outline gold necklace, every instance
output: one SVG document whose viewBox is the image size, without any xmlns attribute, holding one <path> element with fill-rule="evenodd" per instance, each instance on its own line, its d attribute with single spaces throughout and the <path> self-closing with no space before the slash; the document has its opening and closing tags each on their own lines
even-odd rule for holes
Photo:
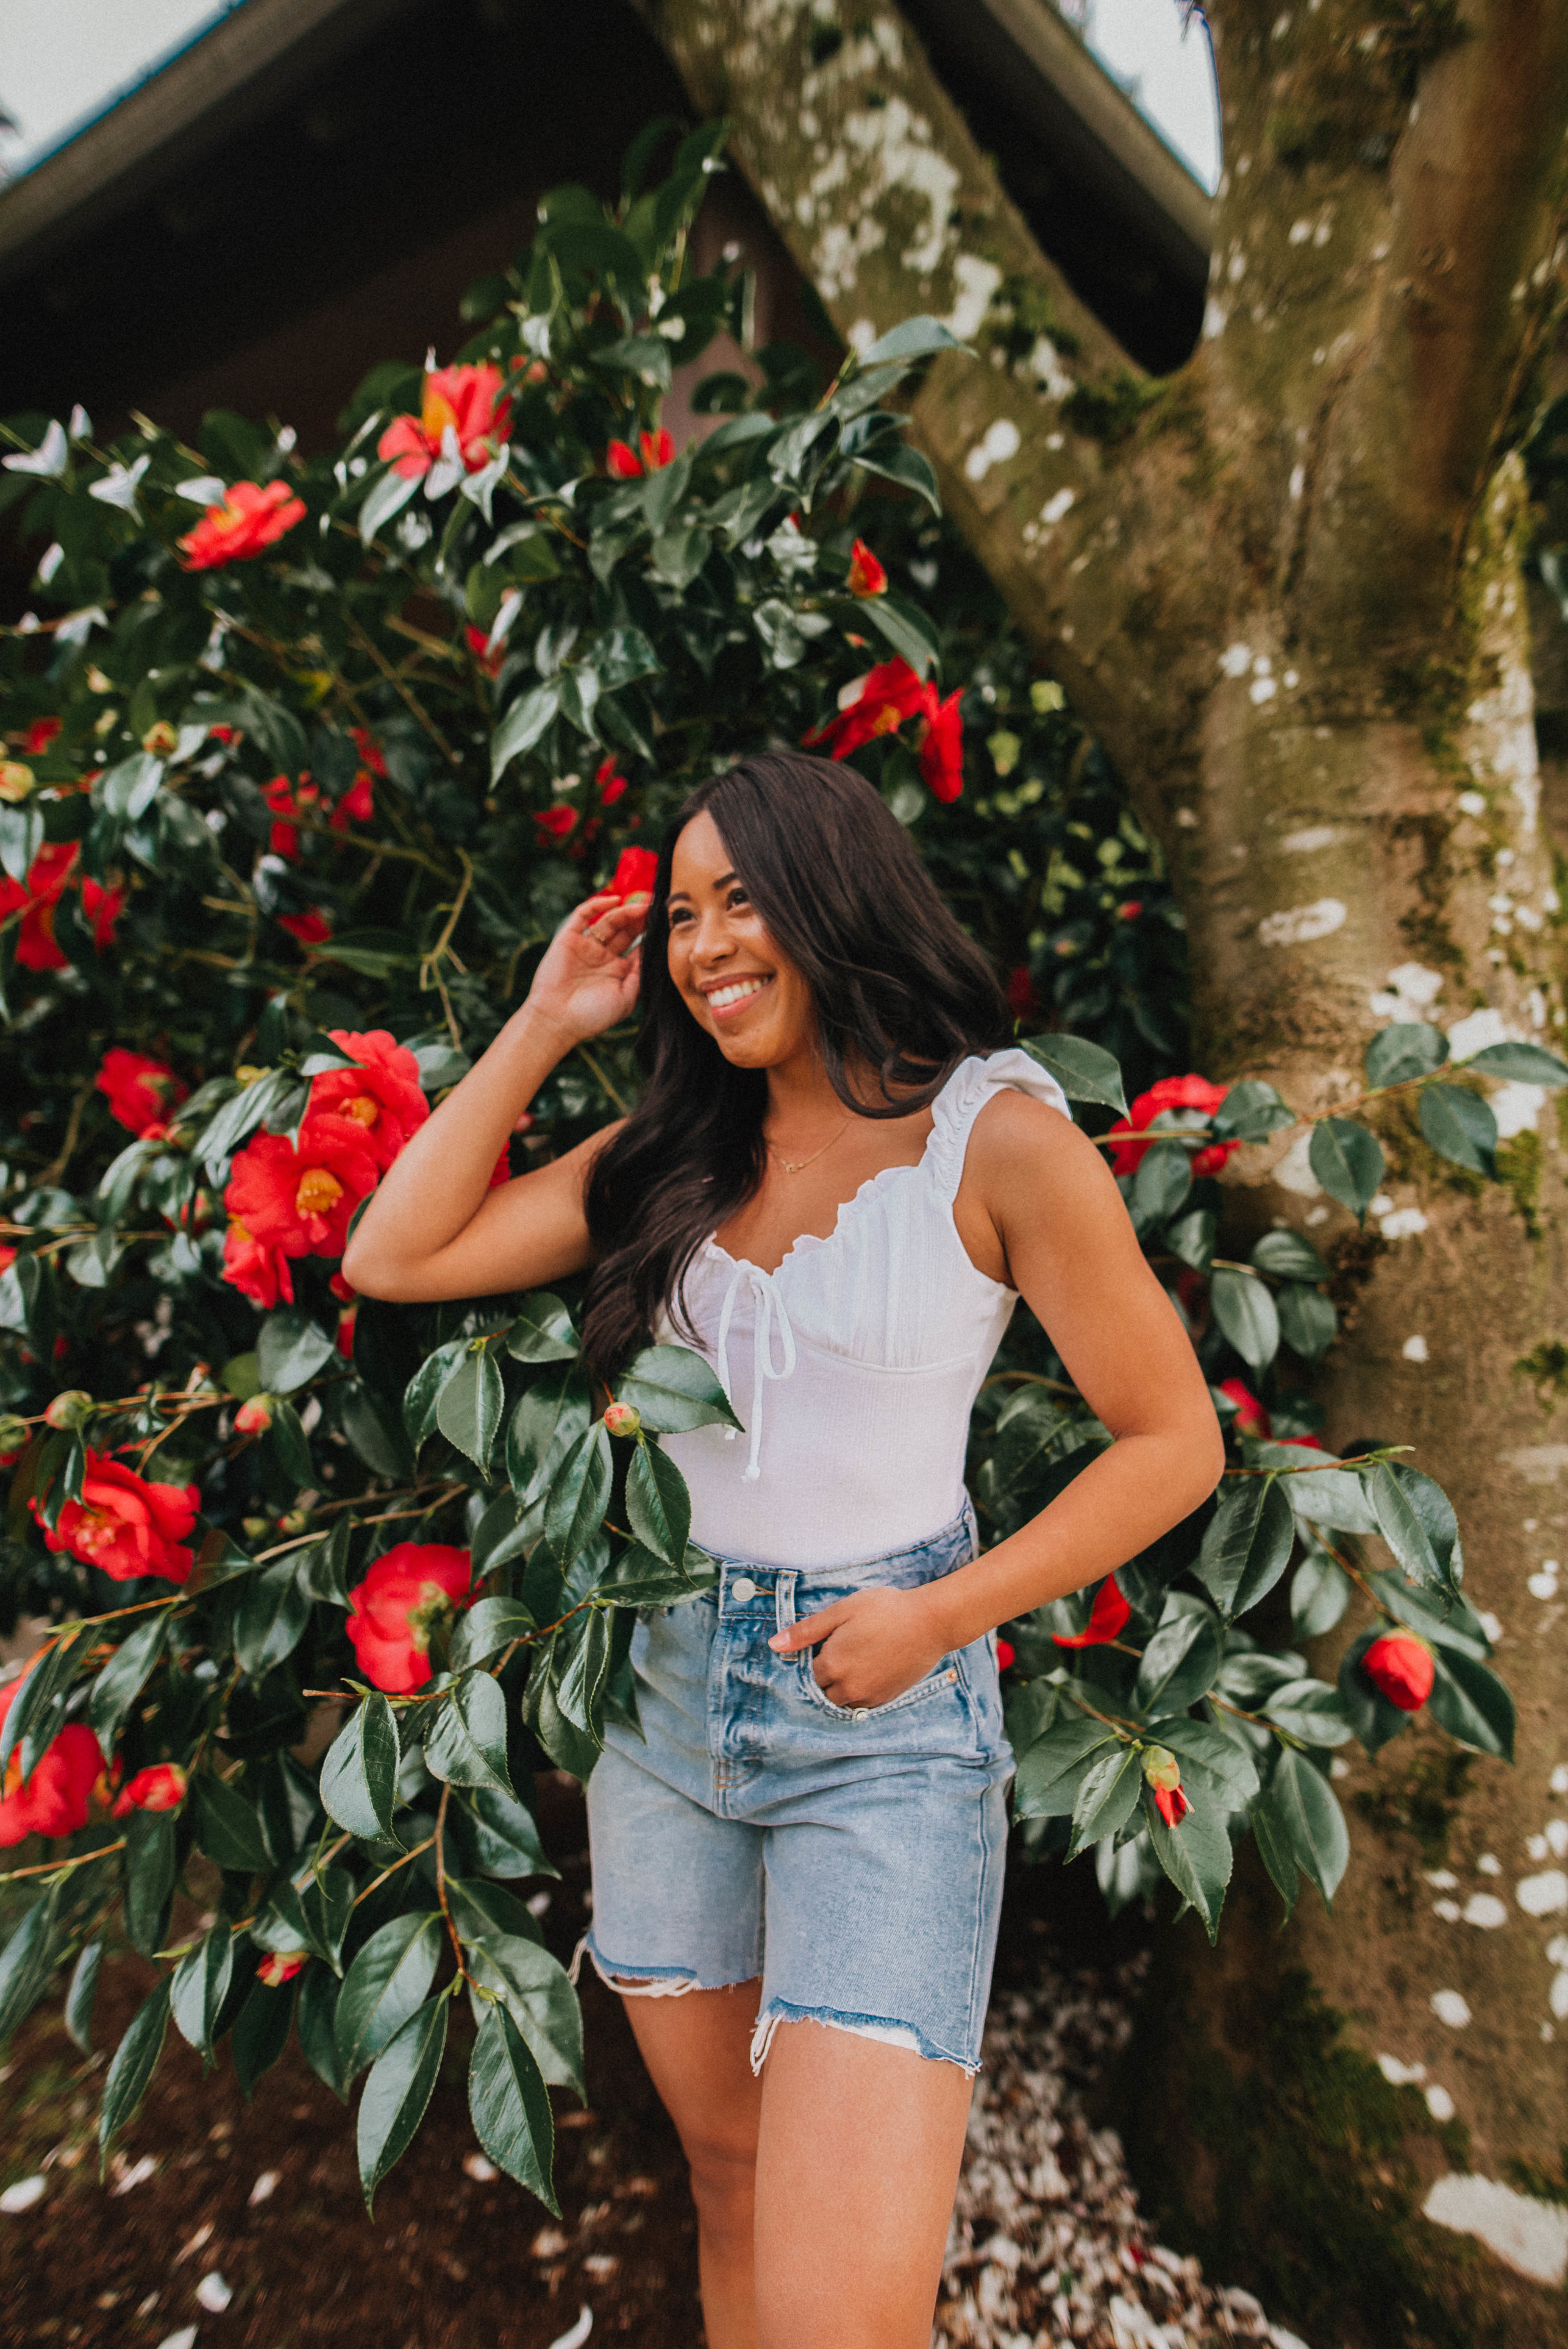
<svg viewBox="0 0 1568 2349">
<path fill-rule="evenodd" d="M 785 1159 L 776 1144 L 769 1141 L 767 1147 L 776 1155 L 782 1170 L 792 1173 L 803 1171 L 827 1152 L 841 1135 L 851 1121 L 847 1115 L 841 1125 L 823 1145 L 803 1161 L 792 1162 Z"/>
</svg>

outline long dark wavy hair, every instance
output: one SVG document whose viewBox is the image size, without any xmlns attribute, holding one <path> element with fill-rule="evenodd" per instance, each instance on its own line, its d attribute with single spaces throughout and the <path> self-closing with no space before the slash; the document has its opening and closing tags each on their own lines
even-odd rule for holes
<svg viewBox="0 0 1568 2349">
<path fill-rule="evenodd" d="M 961 1059 L 993 1048 L 1008 1034 L 1007 1009 L 994 968 L 943 903 L 907 835 L 872 785 L 850 767 L 783 750 L 744 760 L 692 792 L 663 839 L 643 944 L 638 1054 L 648 1078 L 640 1103 L 597 1159 L 586 1192 L 587 1224 L 599 1257 L 586 1293 L 583 1343 L 599 1375 L 611 1378 L 668 1309 L 681 1325 L 681 1284 L 696 1250 L 759 1185 L 765 1168 L 766 1072 L 732 1066 L 684 1002 L 666 968 L 672 852 L 684 826 L 707 812 L 770 936 L 803 974 L 814 1000 L 822 1061 L 836 1094 L 857 1116 L 896 1118 L 929 1104 Z M 875 1072 L 882 1100 L 867 1102 L 851 1086 L 850 1068 Z"/>
</svg>

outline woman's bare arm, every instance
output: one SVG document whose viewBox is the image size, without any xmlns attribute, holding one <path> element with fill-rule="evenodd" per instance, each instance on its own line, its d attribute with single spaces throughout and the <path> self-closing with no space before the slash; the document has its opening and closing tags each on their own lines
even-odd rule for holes
<svg viewBox="0 0 1568 2349">
<path fill-rule="evenodd" d="M 344 1255 L 344 1277 L 365 1295 L 397 1302 L 433 1301 L 532 1287 L 585 1267 L 592 1258 L 583 1196 L 592 1162 L 612 1127 L 552 1164 L 491 1190 L 489 1177 L 517 1120 L 565 1053 L 628 1015 L 636 999 L 640 963 L 638 939 L 648 900 L 641 895 L 618 903 L 599 895 L 578 907 L 551 943 L 525 1001 L 472 1070 L 406 1146 L 373 1196 Z"/>
</svg>

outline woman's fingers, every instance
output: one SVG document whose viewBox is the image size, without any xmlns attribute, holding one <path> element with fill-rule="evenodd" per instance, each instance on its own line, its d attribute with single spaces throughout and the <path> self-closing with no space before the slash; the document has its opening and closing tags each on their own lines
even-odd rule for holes
<svg viewBox="0 0 1568 2349">
<path fill-rule="evenodd" d="M 800 1619 L 794 1624 L 772 1636 L 767 1643 L 776 1651 L 785 1654 L 818 1645 L 838 1627 L 843 1617 L 843 1603 L 840 1602 Z"/>
</svg>

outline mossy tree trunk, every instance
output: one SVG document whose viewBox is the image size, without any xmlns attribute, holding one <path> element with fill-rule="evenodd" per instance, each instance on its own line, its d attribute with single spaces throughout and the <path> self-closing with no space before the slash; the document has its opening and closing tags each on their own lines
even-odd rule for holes
<svg viewBox="0 0 1568 2349">
<path fill-rule="evenodd" d="M 859 342 L 915 309 L 934 310 L 981 353 L 933 370 L 915 423 L 956 519 L 1110 754 L 1168 852 L 1191 927 L 1201 1063 L 1210 1074 L 1264 1074 L 1305 1110 L 1353 1098 L 1368 1036 L 1393 1017 L 1474 1022 L 1460 1037 L 1563 1040 L 1563 936 L 1536 761 L 1518 453 L 1558 316 L 1568 109 L 1568 8 L 1555 1 L 1400 0 L 1212 0 L 1226 154 L 1203 337 L 1188 365 L 1162 383 L 1144 379 L 1041 254 L 903 20 L 887 0 L 643 0 L 699 106 L 734 119 L 738 160 L 846 336 Z M 1550 2005 L 1568 1893 L 1552 1821 L 1568 1819 L 1563 1613 L 1542 1562 L 1568 1542 L 1568 1450 L 1518 1363 L 1568 1335 L 1563 1153 L 1551 1101 L 1519 1086 L 1498 1101 L 1506 1183 L 1489 1188 L 1434 1158 L 1403 1113 L 1379 1119 L 1390 1174 L 1364 1234 L 1315 1188 L 1300 1140 L 1248 1150 L 1230 1171 L 1243 1217 L 1304 1227 L 1340 1265 L 1346 1330 L 1326 1369 L 1331 1438 L 1404 1441 L 1455 1498 L 1474 1600 L 1501 1623 L 1501 1663 L 1521 1706 L 1518 1768 L 1474 1759 L 1452 1770 L 1420 1732 L 1351 1770 L 1352 1864 L 1333 1920 L 1305 1909 L 1276 1938 L 1259 1902 L 1239 1904 L 1229 1959 L 1188 1966 L 1214 1988 L 1205 2040 L 1214 2062 L 1258 2065 L 1225 1984 L 1304 1968 L 1366 2056 L 1390 2055 L 1450 2100 L 1479 2173 L 1506 2182 L 1520 2161 L 1554 2170 L 1568 2127 L 1568 2023 Z M 1456 2030 L 1430 2002 L 1458 1992 L 1472 2020 Z"/>
</svg>

